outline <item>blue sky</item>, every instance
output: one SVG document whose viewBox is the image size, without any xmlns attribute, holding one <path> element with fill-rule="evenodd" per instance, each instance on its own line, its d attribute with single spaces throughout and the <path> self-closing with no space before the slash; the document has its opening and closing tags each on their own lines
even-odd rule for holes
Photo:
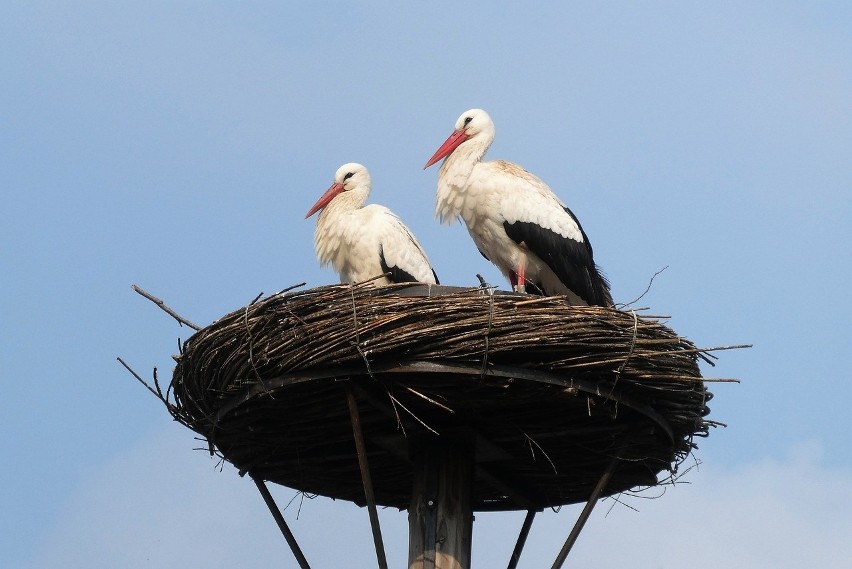
<svg viewBox="0 0 852 569">
<path fill-rule="evenodd" d="M 353 160 L 368 165 L 373 179 L 372 201 L 394 209 L 419 237 L 444 284 L 475 285 L 475 272 L 506 287 L 459 226 L 441 227 L 433 216 L 436 171 L 421 168 L 467 108 L 484 107 L 496 122 L 497 138 L 488 156 L 516 161 L 547 181 L 581 219 L 619 302 L 638 297 L 655 271 L 667 267 L 641 302 L 699 345 L 754 343 L 752 350 L 725 352 L 706 376 L 739 377 L 741 385 L 714 385 L 711 417 L 730 425 L 699 442 L 701 467 L 657 499 L 600 504 L 572 555 L 580 565 L 674 567 L 688 557 L 693 567 L 842 567 L 851 555 L 852 449 L 845 407 L 852 390 L 847 361 L 852 344 L 850 303 L 852 184 L 852 6 L 845 2 L 735 2 L 557 3 L 532 9 L 522 4 L 319 2 L 293 7 L 271 2 L 35 2 L 5 2 L 0 9 L 0 177 L 4 215 L 0 230 L 0 375 L 4 384 L 0 407 L 0 567 L 95 567 L 296 566 L 253 486 L 227 466 L 221 471 L 114 360 L 119 355 L 147 378 L 154 366 L 168 380 L 174 351 L 189 332 L 129 289 L 136 282 L 200 325 L 295 282 L 316 286 L 338 280 L 313 257 L 313 220 L 302 219 L 340 165 Z M 338 566 L 351 558 L 373 563 L 366 510 L 317 498 L 285 512 L 314 567 Z M 506 564 L 522 515 L 477 515 L 474 556 L 477 567 Z M 568 507 L 537 519 L 521 567 L 549 566 L 579 510 Z M 405 516 L 382 513 L 391 564 L 405 563 Z M 274 490 L 285 504 L 295 493 L 284 488 Z"/>
</svg>

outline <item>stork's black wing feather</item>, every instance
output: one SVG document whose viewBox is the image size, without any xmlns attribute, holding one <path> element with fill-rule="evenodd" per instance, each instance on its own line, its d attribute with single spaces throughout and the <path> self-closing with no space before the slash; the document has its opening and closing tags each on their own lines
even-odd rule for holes
<svg viewBox="0 0 852 569">
<path fill-rule="evenodd" d="M 383 249 L 380 249 L 380 265 L 383 273 L 387 275 L 390 282 L 394 283 L 413 282 L 419 282 L 414 276 L 397 266 L 389 266 L 386 261 Z M 435 280 L 435 284 L 441 284 L 434 269 L 431 269 Z"/>
<path fill-rule="evenodd" d="M 565 211 L 573 219 L 580 231 L 583 238 L 583 242 L 568 238 L 535 223 L 519 221 L 512 223 L 505 221 L 503 225 L 507 235 L 518 244 L 524 243 L 528 250 L 540 258 L 557 276 L 567 287 L 590 305 L 611 306 L 613 303 L 607 280 L 600 273 L 593 260 L 592 248 L 586 235 L 577 219 L 566 206 Z M 555 292 L 544 290 L 548 295 Z"/>
<path fill-rule="evenodd" d="M 386 261 L 383 248 L 380 248 L 380 265 L 383 273 L 387 275 L 390 282 L 394 283 L 413 282 L 418 282 L 414 276 L 397 266 L 389 266 Z"/>
</svg>

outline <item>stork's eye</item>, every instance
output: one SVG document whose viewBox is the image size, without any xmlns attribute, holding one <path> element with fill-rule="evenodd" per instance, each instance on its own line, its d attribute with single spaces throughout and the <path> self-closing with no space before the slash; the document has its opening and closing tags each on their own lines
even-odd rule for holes
<svg viewBox="0 0 852 569">
<path fill-rule="evenodd" d="M 473 117 L 466 117 L 464 121 L 464 126 L 466 126 L 472 121 Z"/>
<path fill-rule="evenodd" d="M 344 183 L 347 179 L 348 179 L 352 177 L 355 174 L 352 172 L 348 172 L 343 178 Z"/>
</svg>

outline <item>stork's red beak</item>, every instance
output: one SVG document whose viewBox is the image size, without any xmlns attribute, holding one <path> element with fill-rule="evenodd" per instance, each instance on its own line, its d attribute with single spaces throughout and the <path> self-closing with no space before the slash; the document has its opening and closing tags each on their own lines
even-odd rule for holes
<svg viewBox="0 0 852 569">
<path fill-rule="evenodd" d="M 305 216 L 305 219 L 309 218 L 315 213 L 325 207 L 335 197 L 344 190 L 344 186 L 339 183 L 334 183 L 318 200 Z"/>
<path fill-rule="evenodd" d="M 462 143 L 469 138 L 469 137 L 464 130 L 456 130 L 446 140 L 429 160 L 424 167 L 424 170 L 435 163 L 448 155 L 457 147 Z"/>
</svg>

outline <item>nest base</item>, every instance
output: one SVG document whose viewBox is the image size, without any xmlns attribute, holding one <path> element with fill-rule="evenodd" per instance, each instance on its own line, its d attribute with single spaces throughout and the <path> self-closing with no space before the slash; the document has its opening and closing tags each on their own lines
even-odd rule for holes
<svg viewBox="0 0 852 569">
<path fill-rule="evenodd" d="M 411 504 L 418 450 L 425 441 L 439 445 L 462 439 L 472 441 L 472 502 L 473 510 L 531 510 L 586 501 L 615 455 L 622 459 L 603 490 L 603 496 L 658 483 L 693 449 L 692 437 L 707 434 L 707 392 L 697 367 L 698 349 L 656 320 L 602 307 L 573 307 L 561 299 L 445 287 L 399 285 L 377 289 L 342 285 L 274 296 L 228 315 L 187 340 L 171 385 L 176 398 L 176 417 L 205 437 L 243 473 L 310 493 L 366 504 L 347 399 L 347 388 L 352 390 L 359 410 L 376 504 L 406 509 Z"/>
</svg>

